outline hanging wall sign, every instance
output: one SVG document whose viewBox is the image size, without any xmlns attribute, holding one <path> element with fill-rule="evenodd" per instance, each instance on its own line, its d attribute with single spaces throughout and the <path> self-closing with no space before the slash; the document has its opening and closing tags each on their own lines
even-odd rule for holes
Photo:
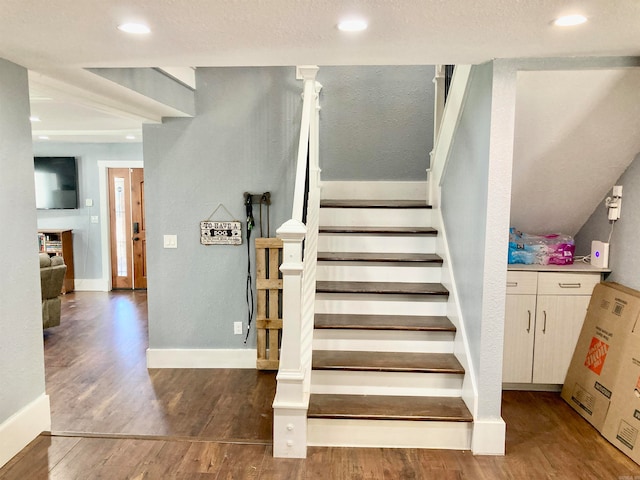
<svg viewBox="0 0 640 480">
<path fill-rule="evenodd" d="M 242 245 L 242 229 L 240 221 L 200 221 L 201 237 L 201 244 L 206 245 Z"/>
</svg>

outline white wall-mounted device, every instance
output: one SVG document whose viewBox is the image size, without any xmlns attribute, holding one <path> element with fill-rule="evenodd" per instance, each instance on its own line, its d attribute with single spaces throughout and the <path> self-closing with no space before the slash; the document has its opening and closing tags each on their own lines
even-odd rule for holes
<svg viewBox="0 0 640 480">
<path fill-rule="evenodd" d="M 592 241 L 591 254 L 591 263 L 594 267 L 603 268 L 608 268 L 609 252 L 609 243 L 598 241 Z"/>
<path fill-rule="evenodd" d="M 605 198 L 605 204 L 608 210 L 608 219 L 611 221 L 615 221 L 620 218 L 621 208 L 622 186 L 618 185 L 613 187 L 612 196 Z"/>
</svg>

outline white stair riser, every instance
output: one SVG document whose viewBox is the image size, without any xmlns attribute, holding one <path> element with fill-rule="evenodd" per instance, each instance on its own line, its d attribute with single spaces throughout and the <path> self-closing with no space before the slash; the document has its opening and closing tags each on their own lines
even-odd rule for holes
<svg viewBox="0 0 640 480">
<path fill-rule="evenodd" d="M 311 394 L 374 395 L 411 396 L 456 397 L 461 396 L 463 376 L 454 374 L 403 372 L 379 372 L 313 370 L 311 376 Z"/>
<path fill-rule="evenodd" d="M 435 253 L 436 243 L 436 236 L 410 236 L 376 235 L 340 234 L 320 233 L 318 240 L 318 251 L 325 252 L 355 252 L 388 253 Z"/>
<path fill-rule="evenodd" d="M 318 281 L 364 281 L 387 282 L 421 282 L 440 283 L 441 279 L 441 269 L 439 264 L 428 265 L 422 264 L 407 265 L 378 263 L 371 263 L 363 265 L 362 263 L 334 262 L 323 261 L 318 263 L 316 273 L 316 277 Z"/>
<path fill-rule="evenodd" d="M 313 340 L 313 350 L 365 351 L 392 352 L 453 353 L 454 332 L 402 331 L 374 330 L 340 329 L 315 329 Z"/>
<path fill-rule="evenodd" d="M 375 199 L 382 200 L 425 200 L 427 197 L 428 187 L 428 183 L 425 181 L 386 182 L 382 181 L 322 181 L 321 199 L 331 199 L 354 200 L 352 199 L 365 200 Z"/>
<path fill-rule="evenodd" d="M 431 226 L 431 209 L 399 209 L 377 208 L 332 208 L 322 207 L 320 210 L 319 225 L 324 226 L 375 226 L 398 227 L 427 227 Z"/>
<path fill-rule="evenodd" d="M 384 448 L 427 448 L 469 450 L 471 446 L 472 424 L 468 422 L 444 422 L 410 421 L 332 419 L 323 419 L 309 418 L 307 424 L 307 442 L 309 446 L 375 447 Z"/>
<path fill-rule="evenodd" d="M 398 315 L 423 315 L 446 316 L 447 312 L 447 298 L 439 297 L 416 298 L 416 296 L 386 295 L 363 295 L 316 293 L 315 313 L 328 313 Z"/>
</svg>

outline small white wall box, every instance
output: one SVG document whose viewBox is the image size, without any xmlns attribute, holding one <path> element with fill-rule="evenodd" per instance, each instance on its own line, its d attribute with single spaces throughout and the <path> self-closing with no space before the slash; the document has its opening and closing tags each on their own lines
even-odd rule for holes
<svg viewBox="0 0 640 480">
<path fill-rule="evenodd" d="M 609 243 L 598 241 L 592 241 L 591 254 L 591 265 L 601 268 L 608 268 L 609 252 Z"/>
</svg>

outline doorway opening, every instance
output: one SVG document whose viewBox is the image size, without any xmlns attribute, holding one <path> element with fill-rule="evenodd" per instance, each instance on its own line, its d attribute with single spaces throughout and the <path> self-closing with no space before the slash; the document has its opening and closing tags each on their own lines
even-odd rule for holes
<svg viewBox="0 0 640 480">
<path fill-rule="evenodd" d="M 144 210 L 144 177 L 142 168 L 108 168 L 109 225 L 110 245 L 111 282 L 113 289 L 147 289 L 146 250 L 146 226 Z"/>
</svg>

